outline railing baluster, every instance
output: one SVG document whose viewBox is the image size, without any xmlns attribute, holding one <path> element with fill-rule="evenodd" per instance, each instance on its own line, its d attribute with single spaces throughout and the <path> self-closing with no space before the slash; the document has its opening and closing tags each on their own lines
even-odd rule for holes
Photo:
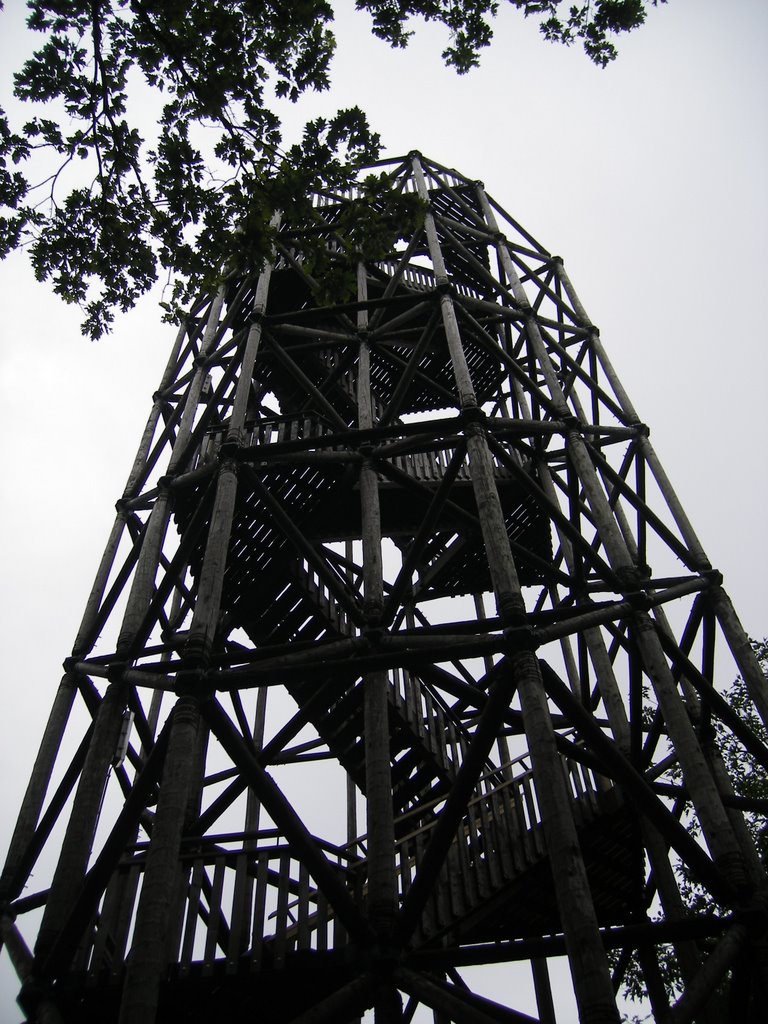
<svg viewBox="0 0 768 1024">
<path fill-rule="evenodd" d="M 251 959 L 254 969 L 259 970 L 261 966 L 263 947 L 263 939 L 265 928 L 266 902 L 268 886 L 269 857 L 267 853 L 259 852 L 257 856 L 255 895 L 252 930 Z"/>
<path fill-rule="evenodd" d="M 327 900 L 323 893 L 318 890 L 317 897 L 317 916 L 316 939 L 316 947 L 318 951 L 323 951 L 328 949 L 328 905 Z"/>
<path fill-rule="evenodd" d="M 179 969 L 180 978 L 188 975 L 194 954 L 195 939 L 199 915 L 200 898 L 204 866 L 202 859 L 194 861 L 187 904 L 186 924 L 183 938 Z"/>
<path fill-rule="evenodd" d="M 214 873 L 209 902 L 209 910 L 203 964 L 203 974 L 208 975 L 212 973 L 219 939 L 222 915 L 221 907 L 224 881 L 225 861 L 223 857 L 217 857 L 214 863 Z"/>
<path fill-rule="evenodd" d="M 280 855 L 279 863 L 278 892 L 275 923 L 274 958 L 274 967 L 283 966 L 287 949 L 288 912 L 290 871 L 290 856 L 287 852 Z"/>
<path fill-rule="evenodd" d="M 233 973 L 237 970 L 240 957 L 245 951 L 245 946 L 250 920 L 250 898 L 251 880 L 248 874 L 248 863 L 249 857 L 246 852 L 239 852 L 235 860 L 235 880 L 233 890 L 230 934 L 228 947 L 227 968 L 227 973 Z"/>
<path fill-rule="evenodd" d="M 297 949 L 310 949 L 309 904 L 309 875 L 305 866 L 302 862 L 299 866 L 298 924 L 298 936 Z"/>
</svg>

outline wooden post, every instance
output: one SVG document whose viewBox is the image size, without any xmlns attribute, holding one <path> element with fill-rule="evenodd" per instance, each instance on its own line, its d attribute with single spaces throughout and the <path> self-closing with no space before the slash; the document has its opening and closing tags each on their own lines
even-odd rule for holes
<svg viewBox="0 0 768 1024">
<path fill-rule="evenodd" d="M 198 701 L 191 697 L 182 697 L 176 704 L 160 790 L 160 796 L 145 867 L 132 947 L 128 962 L 120 1009 L 119 1024 L 153 1024 L 156 1015 L 160 984 L 166 970 L 167 934 L 170 923 L 169 913 L 176 887 L 181 839 L 195 759 L 189 755 L 195 747 L 200 714 Z"/>
<path fill-rule="evenodd" d="M 547 961 L 544 957 L 536 957 L 531 960 L 531 966 L 540 1024 L 557 1024 Z"/>
<path fill-rule="evenodd" d="M 483 188 L 412 153 L 391 170 L 394 188 L 417 192 L 427 205 L 424 223 L 379 262 L 357 268 L 357 301 L 319 306 L 301 237 L 327 238 L 332 261 L 342 207 L 356 192 L 319 196 L 307 221 L 285 224 L 277 269 L 226 283 L 181 329 L 141 440 L 31 780 L 1 885 L 18 916 L 46 904 L 35 959 L 9 917 L 0 926 L 22 975 L 35 970 L 25 1004 L 42 1016 L 49 990 L 99 1015 L 107 970 L 118 977 L 133 928 L 120 1024 L 147 1024 L 173 1013 L 175 978 L 194 987 L 204 1016 L 259 973 L 269 988 L 316 979 L 300 1021 L 351 1020 L 371 1008 L 377 1024 L 410 1023 L 420 1002 L 440 1022 L 531 1021 L 469 992 L 453 967 L 518 959 L 529 961 L 542 1024 L 555 1024 L 555 1001 L 544 957 L 567 953 L 581 1022 L 617 1024 L 616 1001 L 604 948 L 639 949 L 656 1016 L 714 1022 L 708 993 L 731 964 L 746 974 L 743 993 L 760 980 L 763 872 L 708 731 L 710 714 L 766 764 L 768 752 L 712 687 L 716 618 L 766 722 L 768 692 L 747 640 L 560 263 L 513 222 L 507 244 Z M 346 769 L 347 851 L 332 824 L 316 836 L 281 787 L 281 776 L 328 757 Z M 125 705 L 135 711 L 138 736 L 115 775 L 127 801 L 93 862 L 89 861 Z M 673 853 L 718 904 L 736 908 L 730 930 L 703 966 L 697 944 L 724 926 L 686 909 L 675 876 Z M 95 718 L 52 797 L 46 795 L 77 686 Z M 29 866 L 66 808 L 71 809 L 50 891 L 18 896 Z M 669 1014 L 655 952 L 671 941 L 688 991 Z M 282 727 L 279 696 L 265 748 L 267 690 L 285 686 L 299 708 Z M 665 623 L 666 602 L 697 594 L 679 641 Z M 665 920 L 649 924 L 641 893 L 643 853 L 652 867 L 643 895 L 657 892 Z M 692 571 L 651 574 L 657 542 Z M 154 739 L 164 694 L 184 693 L 159 739 Z M 657 513 L 644 482 L 650 470 L 671 516 Z M 703 838 L 689 834 L 678 812 L 692 803 Z M 389 576 L 387 533 L 403 554 L 397 576 Z M 652 725 L 644 717 L 646 680 L 657 694 Z M 368 825 L 358 823 L 355 779 L 365 797 Z M 661 773 L 678 759 L 683 783 L 670 785 Z M 628 853 L 626 864 L 611 865 L 614 838 Z M 257 686 L 252 729 L 243 691 Z M 489 575 L 496 608 L 484 622 Z M 109 683 L 103 698 L 85 675 Z M 98 984 L 78 986 L 85 965 Z M 152 838 L 138 844 L 140 821 Z"/>
<path fill-rule="evenodd" d="M 380 939 L 385 942 L 390 939 L 393 931 L 396 902 L 394 823 L 391 781 L 387 674 L 383 670 L 366 674 L 363 678 L 364 696 L 364 729 L 368 850 L 368 910 L 370 921 Z M 383 608 L 383 576 L 380 513 L 377 472 L 370 458 L 364 458 L 360 471 L 360 491 L 362 530 L 364 607 L 368 628 L 374 630 L 380 625 Z M 367 312 L 362 308 L 358 313 L 359 348 L 357 389 L 358 425 L 362 431 L 374 425 L 370 370 L 370 345 L 367 335 Z M 376 1002 L 376 1024 L 388 1024 L 391 1012 L 386 999 Z M 358 266 L 358 300 L 364 303 L 367 297 L 366 269 L 361 262 Z"/>
</svg>

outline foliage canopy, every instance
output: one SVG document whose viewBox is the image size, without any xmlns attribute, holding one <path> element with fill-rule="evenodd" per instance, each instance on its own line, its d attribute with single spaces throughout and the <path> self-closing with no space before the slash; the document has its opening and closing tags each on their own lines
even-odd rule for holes
<svg viewBox="0 0 768 1024">
<path fill-rule="evenodd" d="M 116 309 L 126 310 L 164 273 L 170 284 L 171 312 L 212 279 L 212 268 L 257 266 L 268 249 L 272 210 L 292 211 L 310 191 L 341 186 L 353 169 L 376 159 L 380 141 L 357 106 L 307 123 L 301 141 L 285 149 L 274 99 L 297 100 L 306 91 L 327 89 L 335 43 L 332 5 L 323 0 L 29 0 L 28 27 L 40 36 L 40 46 L 15 75 L 15 95 L 34 110 L 27 123 L 14 127 L 0 109 L 0 257 L 27 245 L 37 279 L 50 280 L 56 293 L 84 309 L 83 332 L 94 338 L 108 330 Z M 451 33 L 443 58 L 461 74 L 478 64 L 480 50 L 490 43 L 499 0 L 356 0 L 356 9 L 372 18 L 372 32 L 395 47 L 406 46 L 413 17 L 440 23 Z M 590 60 L 603 67 L 617 55 L 612 39 L 643 24 L 649 6 L 666 0 L 599 0 L 561 12 L 561 1 L 507 0 L 524 14 L 538 19 L 545 39 L 566 44 L 580 39 Z M 154 121 L 137 110 L 136 95 L 155 109 Z M 384 191 L 370 181 L 371 200 Z"/>
</svg>

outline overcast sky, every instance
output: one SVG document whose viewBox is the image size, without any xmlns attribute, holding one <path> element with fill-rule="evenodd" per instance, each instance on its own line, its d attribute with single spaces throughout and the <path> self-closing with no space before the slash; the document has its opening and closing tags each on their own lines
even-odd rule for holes
<svg viewBox="0 0 768 1024">
<path fill-rule="evenodd" d="M 721 570 L 747 630 L 756 636 L 768 633 L 764 592 L 768 566 L 766 554 L 766 319 L 763 309 L 768 267 L 768 117 L 768 5 L 761 0 L 675 0 L 650 14 L 647 26 L 622 42 L 619 60 L 605 72 L 592 67 L 580 51 L 540 43 L 534 24 L 505 8 L 480 69 L 461 79 L 440 65 L 445 33 L 422 27 L 408 50 L 394 52 L 368 35 L 368 19 L 346 1 L 337 7 L 339 48 L 331 92 L 288 112 L 292 120 L 356 102 L 367 111 L 390 156 L 416 149 L 485 183 L 489 192 L 546 247 L 561 256 L 589 314 L 594 321 L 714 565 Z M 79 335 L 78 314 L 35 283 L 20 255 L 0 266 L 0 396 L 3 414 L 0 590 L 4 713 L 0 722 L 0 850 L 4 846 L 65 657 L 69 649 L 174 332 L 160 322 L 154 298 L 121 320 L 112 337 L 92 345 Z M 0 20 L 2 67 L 14 64 L 20 41 Z M 1 1024 L 21 1019 L 11 1000 L 4 957 Z M 11 0 L 0 19 L 13 19 L 21 5 Z"/>
</svg>

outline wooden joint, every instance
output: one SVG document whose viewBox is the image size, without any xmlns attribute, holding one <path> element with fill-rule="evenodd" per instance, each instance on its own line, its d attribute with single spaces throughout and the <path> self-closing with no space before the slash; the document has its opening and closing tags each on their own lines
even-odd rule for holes
<svg viewBox="0 0 768 1024">
<path fill-rule="evenodd" d="M 498 605 L 499 615 L 502 621 L 506 636 L 507 629 L 514 629 L 526 627 L 528 623 L 527 615 L 524 600 L 520 593 L 501 595 L 498 600 Z"/>
<path fill-rule="evenodd" d="M 240 444 L 237 439 L 228 437 L 221 445 L 217 453 L 220 471 L 227 471 L 237 473 L 238 464 L 237 461 L 240 455 Z"/>
<path fill-rule="evenodd" d="M 399 943 L 388 941 L 386 937 L 377 936 L 374 940 L 359 950 L 357 959 L 361 969 L 375 973 L 381 979 L 389 979 L 394 969 L 402 962 L 403 952 L 402 947 Z"/>
<path fill-rule="evenodd" d="M 111 683 L 118 683 L 122 682 L 125 673 L 130 666 L 130 662 L 125 660 L 117 660 L 108 664 L 106 676 L 107 680 Z"/>
<path fill-rule="evenodd" d="M 201 702 L 213 696 L 214 688 L 208 678 L 207 663 L 210 659 L 210 644 L 206 644 L 198 638 L 190 637 L 185 647 L 185 656 L 198 663 L 177 673 L 175 682 L 174 691 L 179 699 L 192 698 L 197 702 Z"/>
<path fill-rule="evenodd" d="M 386 629 L 381 625 L 382 611 L 379 606 L 372 608 L 370 612 L 366 611 L 367 622 L 361 631 L 363 637 L 372 648 L 378 648 L 381 642 L 387 634 Z"/>
<path fill-rule="evenodd" d="M 642 581 L 641 574 L 636 566 L 621 566 L 615 570 L 625 598 L 636 611 L 648 611 L 652 607 L 649 597 L 642 588 Z"/>
<path fill-rule="evenodd" d="M 566 406 L 560 411 L 558 411 L 558 416 L 562 419 L 564 427 L 564 434 L 570 439 L 582 439 L 581 427 L 582 425 L 577 416 Z"/>
<path fill-rule="evenodd" d="M 177 703 L 173 711 L 174 721 L 180 724 L 185 723 L 196 723 L 199 713 L 199 709 L 201 700 L 199 692 L 194 694 L 187 693 L 180 695 Z"/>
<path fill-rule="evenodd" d="M 508 625 L 503 632 L 505 644 L 505 654 L 509 655 L 524 651 L 534 653 L 541 644 L 541 639 L 537 631 L 529 624 Z"/>
<path fill-rule="evenodd" d="M 752 892 L 743 857 L 740 852 L 736 851 L 713 858 L 714 866 L 720 873 L 722 877 L 731 888 L 737 899 L 752 895 Z"/>
<path fill-rule="evenodd" d="M 471 430 L 467 429 L 471 427 L 480 428 L 484 428 L 487 422 L 487 416 L 480 406 L 475 404 L 462 407 L 459 415 L 460 423 L 467 433 L 479 433 L 478 429 Z"/>
</svg>

